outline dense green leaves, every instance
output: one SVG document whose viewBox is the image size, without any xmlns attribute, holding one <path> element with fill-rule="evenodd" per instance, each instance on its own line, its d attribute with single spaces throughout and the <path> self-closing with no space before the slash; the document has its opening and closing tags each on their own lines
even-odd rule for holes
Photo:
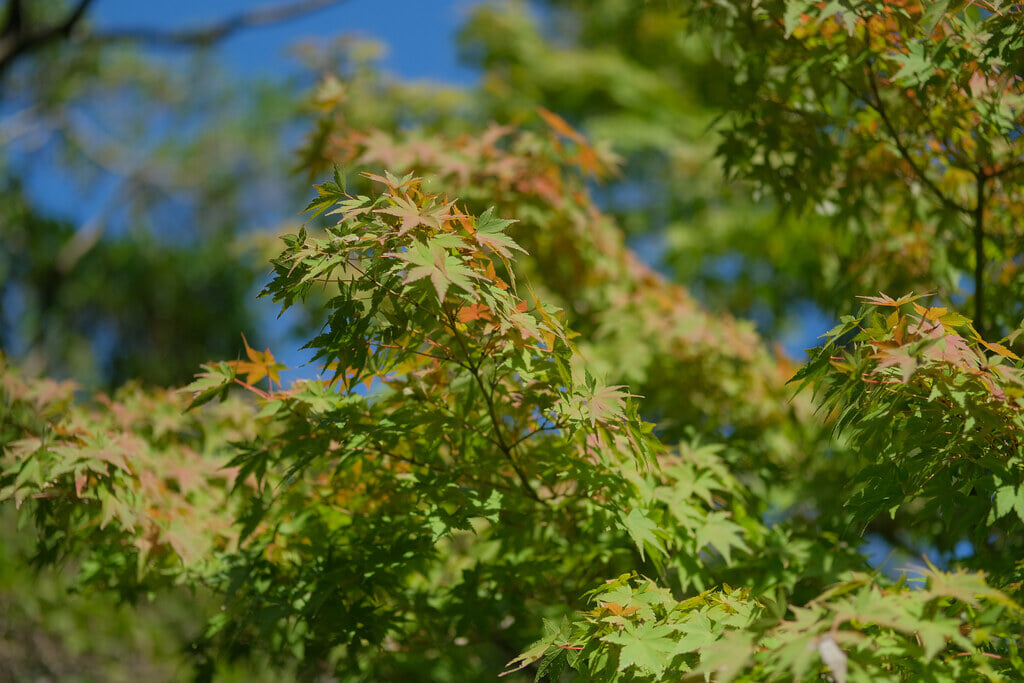
<svg viewBox="0 0 1024 683">
<path fill-rule="evenodd" d="M 712 22 L 726 75 L 734 86 L 718 152 L 731 173 L 748 179 L 792 211 L 821 213 L 854 239 L 837 241 L 844 280 L 855 282 L 860 291 L 936 290 L 946 306 L 963 296 L 973 296 L 973 317 L 979 330 L 1010 331 L 1020 319 L 1018 197 L 1015 187 L 1021 167 L 1021 85 L 1011 53 L 1020 51 L 1020 6 L 906 1 L 891 3 L 766 2 L 741 8 L 730 2 L 678 3 L 694 20 Z"/>
<path fill-rule="evenodd" d="M 964 540 L 970 541 L 977 566 L 991 566 L 996 556 L 1004 564 L 1019 554 L 1016 531 L 1020 518 L 997 523 L 1014 505 L 1007 505 L 1019 485 L 1024 377 L 1019 358 L 1002 344 L 988 342 L 978 336 L 968 319 L 944 308 L 926 308 L 912 298 L 871 297 L 862 312 L 830 332 L 826 343 L 795 378 L 816 385 L 823 408 L 835 416 L 836 428 L 859 446 L 860 462 L 851 482 L 850 521 L 862 527 L 880 515 L 912 514 L 921 521 L 905 520 L 907 532 L 924 537 L 927 544 L 948 551 Z"/>
</svg>

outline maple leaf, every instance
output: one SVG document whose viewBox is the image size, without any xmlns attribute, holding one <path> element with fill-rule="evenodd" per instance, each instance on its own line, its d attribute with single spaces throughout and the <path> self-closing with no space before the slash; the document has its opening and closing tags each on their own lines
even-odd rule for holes
<svg viewBox="0 0 1024 683">
<path fill-rule="evenodd" d="M 620 522 L 635 543 L 642 558 L 643 558 L 645 545 L 652 547 L 664 555 L 666 551 L 658 534 L 663 535 L 664 531 L 659 528 L 657 524 L 650 519 L 638 508 L 634 508 L 627 514 L 619 513 Z"/>
<path fill-rule="evenodd" d="M 634 629 L 628 624 L 625 630 L 612 633 L 601 639 L 606 642 L 620 645 L 618 669 L 621 672 L 632 666 L 646 673 L 661 674 L 675 649 L 675 642 L 672 637 L 676 629 L 668 625 L 658 625 L 646 622 Z"/>
<path fill-rule="evenodd" d="M 407 189 L 417 187 L 420 183 L 422 179 L 415 177 L 414 173 L 408 173 L 401 178 L 398 178 L 386 169 L 383 176 L 364 171 L 361 175 L 373 181 L 386 185 L 392 194 L 405 194 Z"/>
<path fill-rule="evenodd" d="M 461 308 L 458 313 L 457 318 L 460 322 L 466 323 L 481 319 L 487 321 L 492 320 L 491 309 L 485 304 L 479 303 L 475 303 Z"/>
<path fill-rule="evenodd" d="M 490 207 L 478 217 L 475 226 L 476 230 L 475 235 L 476 240 L 482 247 L 492 250 L 505 259 L 512 259 L 512 249 L 527 254 L 529 253 L 519 245 L 510 237 L 504 233 L 505 228 L 517 221 L 502 219 L 494 217 L 494 208 Z"/>
<path fill-rule="evenodd" d="M 230 361 L 226 364 L 234 369 L 238 374 L 246 374 L 246 383 L 252 385 L 267 376 L 272 381 L 280 386 L 280 370 L 287 369 L 285 365 L 276 361 L 269 348 L 262 352 L 257 351 L 250 347 L 243 332 L 242 336 L 249 361 Z"/>
<path fill-rule="evenodd" d="M 311 218 L 318 216 L 339 202 L 347 198 L 345 190 L 336 183 L 328 181 L 328 182 L 314 186 L 317 192 L 317 198 L 311 200 L 302 213 L 312 212 Z"/>
<path fill-rule="evenodd" d="M 901 381 L 904 385 L 919 367 L 918 359 L 903 347 L 899 347 L 892 350 L 884 350 L 876 354 L 879 360 L 873 372 L 877 373 L 883 370 L 894 366 L 898 367 L 901 373 Z"/>
<path fill-rule="evenodd" d="M 722 555 L 726 562 L 731 564 L 731 552 L 733 548 L 750 551 L 742 538 L 743 528 L 730 520 L 723 512 L 713 512 L 708 514 L 706 522 L 696 533 L 696 544 L 698 548 L 704 548 L 707 544 L 713 547 Z"/>
<path fill-rule="evenodd" d="M 414 240 L 406 252 L 387 254 L 406 262 L 410 267 L 405 278 L 406 285 L 428 276 L 436 291 L 439 302 L 443 302 L 449 286 L 454 285 L 468 293 L 473 300 L 477 298 L 471 279 L 481 277 L 463 264 L 461 259 L 450 254 L 447 249 L 448 242 L 437 239 L 427 244 Z"/>
<path fill-rule="evenodd" d="M 605 422 L 611 419 L 624 419 L 625 415 L 624 409 L 625 405 L 624 400 L 632 394 L 622 390 L 626 385 L 616 385 L 614 386 L 598 386 L 594 388 L 592 395 L 587 398 L 587 406 L 592 426 L 598 422 Z"/>
<path fill-rule="evenodd" d="M 1015 353 L 1000 343 L 988 342 L 979 337 L 978 340 L 984 347 L 1001 356 L 1014 360 L 1020 360 L 1020 357 Z"/>
<path fill-rule="evenodd" d="M 198 373 L 195 380 L 182 390 L 191 394 L 192 398 L 190 409 L 211 401 L 215 397 L 225 398 L 227 386 L 233 382 L 235 373 L 230 362 L 223 362 L 216 364 L 203 364 L 203 368 L 206 372 Z"/>
<path fill-rule="evenodd" d="M 421 225 L 440 230 L 443 221 L 452 218 L 459 218 L 449 213 L 454 202 L 443 205 L 420 207 L 407 197 L 394 197 L 395 206 L 377 209 L 374 213 L 392 215 L 402 219 L 398 235 L 403 236 L 416 227 Z"/>
<path fill-rule="evenodd" d="M 641 606 L 633 605 L 635 606 L 626 607 L 614 602 L 601 602 L 600 605 L 616 616 L 629 616 L 641 609 Z"/>
<path fill-rule="evenodd" d="M 580 144 L 585 144 L 585 140 L 584 136 L 574 129 L 560 116 L 542 107 L 538 107 L 537 112 L 544 120 L 555 132 Z"/>
<path fill-rule="evenodd" d="M 878 297 L 868 296 L 857 296 L 865 302 L 879 306 L 894 307 L 898 307 L 904 304 L 912 302 L 925 297 L 931 296 L 933 293 L 925 293 L 916 295 L 912 292 L 897 299 L 893 299 L 884 293 L 880 292 Z"/>
</svg>

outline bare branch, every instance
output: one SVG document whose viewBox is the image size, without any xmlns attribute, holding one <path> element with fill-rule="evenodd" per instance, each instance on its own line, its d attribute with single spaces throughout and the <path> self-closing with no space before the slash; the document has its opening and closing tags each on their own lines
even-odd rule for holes
<svg viewBox="0 0 1024 683">
<path fill-rule="evenodd" d="M 124 42 L 135 42 L 168 47 L 188 47 L 207 46 L 225 39 L 237 32 L 244 29 L 285 22 L 338 4 L 344 0 L 300 0 L 289 4 L 254 9 L 234 15 L 207 25 L 186 29 L 168 30 L 146 27 L 130 27 L 91 32 L 81 38 L 86 42 L 93 43 Z"/>
</svg>

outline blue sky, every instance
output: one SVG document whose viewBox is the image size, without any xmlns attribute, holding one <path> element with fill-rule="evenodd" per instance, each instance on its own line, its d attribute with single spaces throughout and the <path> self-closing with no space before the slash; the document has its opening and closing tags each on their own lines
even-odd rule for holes
<svg viewBox="0 0 1024 683">
<path fill-rule="evenodd" d="M 386 68 L 405 78 L 434 80 L 460 84 L 470 84 L 476 76 L 472 70 L 459 66 L 456 58 L 455 33 L 475 0 L 345 0 L 337 5 L 282 24 L 244 29 L 222 43 L 218 48 L 227 63 L 240 74 L 248 77 L 277 76 L 286 74 L 296 64 L 288 57 L 288 48 L 299 40 L 327 41 L 341 34 L 352 33 L 379 39 L 389 47 L 383 63 Z M 174 29 L 198 26 L 254 8 L 290 4 L 293 0 L 185 0 L 163 3 L 133 0 L 97 0 L 90 18 L 98 28 L 144 27 Z"/>
</svg>

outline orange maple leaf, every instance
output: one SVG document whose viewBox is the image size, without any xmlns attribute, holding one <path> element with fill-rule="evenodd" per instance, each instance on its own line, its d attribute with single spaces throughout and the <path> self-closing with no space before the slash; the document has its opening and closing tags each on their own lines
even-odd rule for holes
<svg viewBox="0 0 1024 683">
<path fill-rule="evenodd" d="M 287 369 L 285 365 L 276 361 L 269 348 L 262 352 L 257 351 L 250 347 L 243 332 L 242 336 L 248 360 L 229 361 L 228 365 L 234 369 L 238 374 L 246 374 L 246 383 L 252 385 L 267 376 L 273 382 L 280 386 L 279 370 Z"/>
<path fill-rule="evenodd" d="M 552 129 L 559 134 L 570 139 L 579 144 L 586 144 L 585 137 L 573 128 L 560 116 L 542 107 L 538 107 L 537 112 Z"/>
</svg>

